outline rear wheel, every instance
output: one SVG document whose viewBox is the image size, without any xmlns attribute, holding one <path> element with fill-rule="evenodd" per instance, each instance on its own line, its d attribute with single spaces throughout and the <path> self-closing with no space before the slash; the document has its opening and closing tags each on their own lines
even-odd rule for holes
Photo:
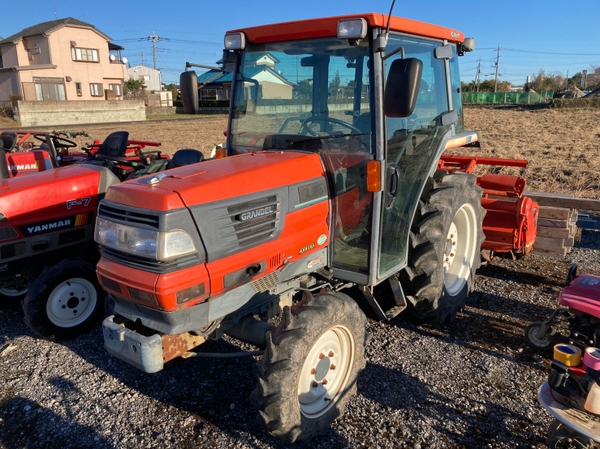
<svg viewBox="0 0 600 449">
<path fill-rule="evenodd" d="M 8 303 L 17 303 L 21 301 L 25 296 L 27 292 L 27 280 L 23 277 L 19 275 L 16 275 L 4 280 L 0 287 L 0 301 Z"/>
<path fill-rule="evenodd" d="M 31 283 L 29 290 L 22 303 L 26 324 L 37 334 L 47 339 L 54 340 L 74 337 L 88 330 L 94 323 L 102 309 L 101 304 L 104 294 L 98 282 L 95 271 L 95 266 L 82 260 L 64 260 L 52 267 L 45 267 L 39 277 Z"/>
<path fill-rule="evenodd" d="M 407 295 L 409 310 L 416 317 L 439 323 L 444 323 L 452 320 L 457 312 L 465 306 L 467 296 L 474 288 L 475 271 L 479 268 L 481 245 L 484 239 L 482 223 L 485 211 L 481 205 L 482 189 L 476 185 L 476 177 L 465 173 L 448 174 L 440 171 L 430 181 L 423 194 L 411 230 L 407 268 L 399 274 Z"/>
<path fill-rule="evenodd" d="M 345 406 L 356 390 L 356 381 L 359 373 L 365 367 L 364 348 L 366 337 L 366 318 L 355 302 L 346 295 L 338 293 L 324 293 L 313 297 L 309 295 L 300 307 L 286 308 L 282 321 L 273 333 L 268 336 L 268 341 L 263 358 L 257 365 L 257 386 L 252 395 L 252 401 L 258 407 L 261 420 L 269 433 L 278 438 L 291 442 L 309 439 L 326 431 L 334 420 L 342 414 Z"/>
</svg>

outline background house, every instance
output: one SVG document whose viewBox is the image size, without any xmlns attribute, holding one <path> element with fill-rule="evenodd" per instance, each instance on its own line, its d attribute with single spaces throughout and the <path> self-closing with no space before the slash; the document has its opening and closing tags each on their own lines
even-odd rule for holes
<svg viewBox="0 0 600 449">
<path fill-rule="evenodd" d="M 122 85 L 126 75 L 125 60 L 120 54 L 123 48 L 110 42 L 111 38 L 98 30 L 91 24 L 72 18 L 67 18 L 42 23 L 25 29 L 13 35 L 0 40 L 0 102 L 20 99 L 29 101 L 68 100 L 98 100 L 122 98 Z"/>
<path fill-rule="evenodd" d="M 148 92 L 153 91 L 157 92 L 162 90 L 162 85 L 161 74 L 160 70 L 158 70 L 142 65 L 138 65 L 133 67 L 129 67 L 127 70 L 127 77 L 136 79 L 144 81 L 145 90 Z"/>
<path fill-rule="evenodd" d="M 292 99 L 294 84 L 289 81 L 283 76 L 275 70 L 275 65 L 280 61 L 270 53 L 266 52 L 259 54 L 253 55 L 245 61 L 247 68 L 245 68 L 245 76 L 259 82 L 261 91 L 254 94 L 263 99 Z M 200 100 L 229 100 L 232 81 L 232 73 L 215 70 L 210 70 L 197 77 Z M 251 90 L 256 86 L 252 83 L 245 83 L 245 87 L 247 91 L 247 96 L 251 96 Z M 218 61 L 217 64 L 222 64 L 222 61 Z"/>
</svg>

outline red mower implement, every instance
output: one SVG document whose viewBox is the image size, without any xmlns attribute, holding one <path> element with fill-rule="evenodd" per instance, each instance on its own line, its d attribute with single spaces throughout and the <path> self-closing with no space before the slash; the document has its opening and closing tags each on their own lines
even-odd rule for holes
<svg viewBox="0 0 600 449">
<path fill-rule="evenodd" d="M 526 256 L 532 252 L 536 238 L 539 213 L 539 207 L 537 203 L 527 196 L 523 196 L 525 185 L 525 179 L 512 175 L 484 174 L 477 177 L 477 183 L 483 190 L 482 205 L 486 211 L 483 223 L 483 230 L 485 234 L 485 239 L 482 245 L 483 255 L 489 259 L 496 253 L 509 253 Z M 450 172 L 458 171 L 472 173 L 477 165 L 521 167 L 527 167 L 528 160 L 453 155 L 449 154 L 441 157 L 438 164 L 438 169 Z"/>
</svg>

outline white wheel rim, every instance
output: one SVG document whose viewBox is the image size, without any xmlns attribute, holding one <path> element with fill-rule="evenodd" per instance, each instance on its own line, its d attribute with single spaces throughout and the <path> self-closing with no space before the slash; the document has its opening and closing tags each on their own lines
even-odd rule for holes
<svg viewBox="0 0 600 449">
<path fill-rule="evenodd" d="M 58 327 L 64 328 L 68 328 L 76 326 L 84 322 L 92 315 L 97 303 L 97 294 L 94 285 L 89 281 L 83 278 L 71 278 L 59 284 L 51 293 L 46 304 L 46 311 L 50 322 Z"/>
<path fill-rule="evenodd" d="M 329 329 L 319 338 L 310 351 L 303 365 L 300 375 L 298 387 L 298 397 L 301 413 L 312 419 L 318 418 L 327 412 L 338 400 L 341 394 L 343 394 L 354 363 L 355 344 L 351 333 L 345 326 L 336 326 Z"/>
<path fill-rule="evenodd" d="M 448 233 L 444 250 L 443 268 L 444 270 L 444 283 L 447 293 L 451 296 L 456 296 L 461 291 L 471 275 L 471 270 L 477 250 L 476 246 L 477 238 L 476 213 L 474 208 L 469 204 L 464 204 L 457 212 L 452 222 Z"/>
<path fill-rule="evenodd" d="M 0 287 L 0 294 L 1 294 L 7 297 L 16 297 L 24 295 L 27 293 L 27 288 L 18 289 L 16 288 L 4 287 Z"/>
</svg>

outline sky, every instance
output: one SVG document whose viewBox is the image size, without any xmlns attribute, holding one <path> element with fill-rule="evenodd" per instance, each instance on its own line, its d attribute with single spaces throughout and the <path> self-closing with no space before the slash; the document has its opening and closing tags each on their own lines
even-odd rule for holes
<svg viewBox="0 0 600 449">
<path fill-rule="evenodd" d="M 244 0 L 180 2 L 113 0 L 94 1 L 84 0 L 29 0 L 19 6 L 13 5 L 9 20 L 3 20 L 0 26 L 0 37 L 7 37 L 25 28 L 42 22 L 71 17 L 90 23 L 125 49 L 122 53 L 132 66 L 141 64 L 154 68 L 154 48 L 156 52 L 156 68 L 161 70 L 163 83 L 179 83 L 179 76 L 185 69 L 185 62 L 214 66 L 221 57 L 225 32 L 231 29 L 300 19 L 369 12 L 388 13 L 393 0 L 345 1 L 304 0 L 300 1 Z M 535 76 L 543 70 L 546 75 L 572 76 L 584 70 L 591 72 L 600 65 L 600 27 L 598 23 L 600 4 L 599 0 L 584 0 L 573 4 L 563 1 L 545 0 L 487 2 L 471 0 L 454 1 L 428 0 L 414 1 L 396 0 L 392 14 L 455 29 L 476 40 L 476 49 L 460 59 L 462 82 L 476 80 L 479 66 L 481 81 L 494 79 L 498 63 L 498 80 L 521 86 L 529 76 Z M 151 36 L 158 36 L 154 45 Z M 198 74 L 205 70 L 196 68 Z"/>
</svg>

